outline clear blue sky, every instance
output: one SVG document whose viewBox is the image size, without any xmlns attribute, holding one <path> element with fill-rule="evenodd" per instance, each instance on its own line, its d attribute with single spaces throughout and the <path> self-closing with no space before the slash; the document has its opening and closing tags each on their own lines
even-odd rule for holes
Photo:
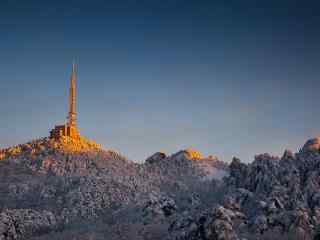
<svg viewBox="0 0 320 240">
<path fill-rule="evenodd" d="M 107 1 L 101 0 L 45 1 L 1 0 L 0 8 L 0 147 L 26 142 L 31 139 L 46 136 L 54 125 L 65 122 L 67 107 L 67 95 L 72 59 L 76 58 L 78 65 L 78 108 L 79 126 L 82 133 L 106 147 L 116 149 L 131 159 L 140 161 L 158 150 L 164 150 L 171 154 L 190 145 L 206 155 L 210 154 L 217 155 L 220 159 L 228 161 L 234 156 L 250 162 L 255 154 L 265 152 L 281 155 L 285 148 L 296 150 L 309 138 L 320 134 L 319 86 L 320 64 L 320 25 L 319 4 L 315 1 L 251 1 L 243 0 L 233 1 L 143 0 Z"/>
</svg>

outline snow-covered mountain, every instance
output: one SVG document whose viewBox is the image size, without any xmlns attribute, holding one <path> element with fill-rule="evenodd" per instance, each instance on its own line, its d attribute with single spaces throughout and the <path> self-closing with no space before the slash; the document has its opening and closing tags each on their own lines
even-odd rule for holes
<svg viewBox="0 0 320 240">
<path fill-rule="evenodd" d="M 252 163 L 246 164 L 235 157 L 229 166 L 214 156 L 205 157 L 195 149 L 186 149 L 170 155 L 160 152 L 155 153 L 140 164 L 131 161 L 115 151 L 105 150 L 99 145 L 82 137 L 76 141 L 66 137 L 59 140 L 45 138 L 5 149 L 0 151 L 0 239 L 182 239 L 318 239 L 318 227 L 320 223 L 320 139 L 309 140 L 297 154 L 286 150 L 281 159 L 267 154 L 257 155 Z"/>
</svg>

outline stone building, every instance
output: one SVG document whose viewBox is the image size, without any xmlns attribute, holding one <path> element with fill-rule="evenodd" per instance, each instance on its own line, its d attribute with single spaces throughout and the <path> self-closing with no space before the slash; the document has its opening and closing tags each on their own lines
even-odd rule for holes
<svg viewBox="0 0 320 240">
<path fill-rule="evenodd" d="M 66 123 L 62 125 L 56 125 L 55 128 L 50 131 L 50 138 L 58 139 L 64 136 L 76 139 L 80 137 L 80 134 L 77 127 L 76 118 L 77 114 L 76 111 L 76 66 L 74 63 L 72 66 L 72 71 L 70 79 L 69 100 L 68 107 L 69 111 L 68 112 L 67 123 Z"/>
</svg>

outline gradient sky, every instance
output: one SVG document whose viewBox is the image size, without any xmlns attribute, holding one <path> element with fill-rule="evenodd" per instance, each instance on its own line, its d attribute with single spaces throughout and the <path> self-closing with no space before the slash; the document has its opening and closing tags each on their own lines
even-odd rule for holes
<svg viewBox="0 0 320 240">
<path fill-rule="evenodd" d="M 255 154 L 266 152 L 279 155 L 287 148 L 297 151 L 307 139 L 320 134 L 319 90 L 320 86 L 320 8 L 316 1 L 273 0 L 265 1 L 236 1 L 130 0 L 120 1 L 92 0 L 88 1 L 80 0 L 68 1 L 0 0 L 0 148 L 48 135 L 50 128 L 65 121 L 67 109 L 67 97 L 72 59 L 75 58 L 78 64 L 78 107 L 79 127 L 83 135 L 95 140 L 105 147 L 117 150 L 134 160 L 141 161 L 156 151 L 163 150 L 171 154 L 181 149 L 192 146 L 206 155 L 212 154 L 227 162 L 234 156 L 238 156 L 244 161 L 252 161 Z"/>
</svg>

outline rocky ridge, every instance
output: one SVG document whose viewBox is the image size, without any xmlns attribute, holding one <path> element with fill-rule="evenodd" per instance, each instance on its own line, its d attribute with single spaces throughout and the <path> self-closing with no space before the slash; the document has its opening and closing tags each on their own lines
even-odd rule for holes
<svg viewBox="0 0 320 240">
<path fill-rule="evenodd" d="M 287 150 L 281 158 L 265 154 L 257 155 L 252 163 L 244 163 L 235 157 L 229 165 L 220 161 L 215 157 L 205 157 L 194 149 L 187 149 L 171 155 L 160 152 L 154 154 L 141 164 L 130 161 L 117 152 L 104 150 L 99 145 L 84 139 L 76 144 L 68 139 L 59 142 L 44 138 L 0 151 L 0 239 L 103 239 L 107 235 L 109 239 L 156 239 L 179 240 L 198 239 L 209 240 L 222 239 L 319 239 L 320 213 L 320 138 L 310 140 L 296 153 Z"/>
</svg>

